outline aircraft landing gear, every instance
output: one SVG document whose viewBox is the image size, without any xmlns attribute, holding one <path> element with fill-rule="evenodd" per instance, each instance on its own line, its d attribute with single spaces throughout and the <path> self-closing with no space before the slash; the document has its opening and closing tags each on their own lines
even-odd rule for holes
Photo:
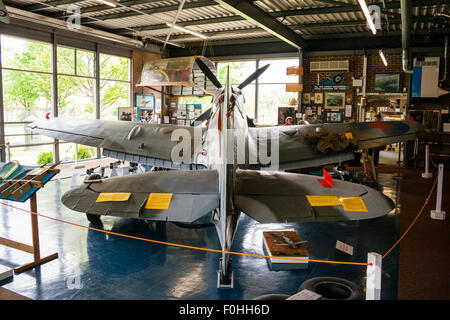
<svg viewBox="0 0 450 320">
<path fill-rule="evenodd" d="M 89 222 L 96 226 L 102 226 L 102 222 L 100 216 L 101 215 L 97 215 L 91 214 L 86 213 L 87 218 Z"/>
<path fill-rule="evenodd" d="M 231 260 L 230 258 L 228 259 L 226 268 L 224 268 L 224 266 L 222 262 L 224 258 L 220 258 L 219 263 L 219 270 L 217 270 L 217 288 L 228 288 L 233 289 L 234 287 L 234 273 L 231 269 Z"/>
</svg>

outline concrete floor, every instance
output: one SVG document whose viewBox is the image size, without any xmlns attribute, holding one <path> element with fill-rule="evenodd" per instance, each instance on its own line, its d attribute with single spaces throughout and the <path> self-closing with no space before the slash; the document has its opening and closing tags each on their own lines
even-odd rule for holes
<svg viewBox="0 0 450 320">
<path fill-rule="evenodd" d="M 220 254 L 151 243 L 106 234 L 54 221 L 40 217 L 41 256 L 59 252 L 59 258 L 36 268 L 14 276 L 14 280 L 3 287 L 32 299 L 239 299 L 251 299 L 263 294 L 274 293 L 295 294 L 302 282 L 312 277 L 325 276 L 341 277 L 356 283 L 364 289 L 366 270 L 365 266 L 339 265 L 310 262 L 307 270 L 272 271 L 264 258 L 245 256 L 233 256 L 233 267 L 235 279 L 235 289 L 216 289 L 216 271 Z M 262 230 L 295 229 L 302 239 L 308 240 L 307 245 L 311 259 L 363 262 L 367 262 L 367 252 L 385 253 L 399 237 L 399 210 L 393 210 L 390 214 L 378 219 L 333 223 L 274 224 L 260 224 L 243 214 L 231 251 L 259 254 L 264 254 L 262 248 Z M 114 232 L 162 241 L 214 249 L 221 248 L 214 226 L 197 229 L 184 228 L 174 224 L 160 222 L 149 225 L 142 220 L 110 217 L 103 217 L 103 228 Z M 70 187 L 70 179 L 62 179 L 49 182 L 38 194 L 38 209 L 40 213 L 86 226 L 91 226 L 83 214 L 69 210 L 61 204 L 60 197 Z M 31 243 L 29 214 L 0 205 L 0 236 L 27 243 Z M 383 261 L 382 299 L 397 299 L 398 248 Z M 33 258 L 30 254 L 0 246 L 0 263 L 13 268 L 28 262 Z M 401 191 L 390 174 L 380 174 L 380 180 L 386 194 L 395 201 Z M 335 249 L 337 239 L 354 247 L 354 256 L 346 256 Z M 14 204 L 27 209 L 29 204 Z"/>
</svg>

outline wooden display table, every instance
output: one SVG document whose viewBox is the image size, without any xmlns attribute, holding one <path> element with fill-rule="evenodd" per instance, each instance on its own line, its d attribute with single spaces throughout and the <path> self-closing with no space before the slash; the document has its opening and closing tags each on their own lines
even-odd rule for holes
<svg viewBox="0 0 450 320">
<path fill-rule="evenodd" d="M 263 231 L 263 248 L 266 256 L 271 256 L 271 258 L 267 258 L 270 268 L 274 270 L 306 269 L 308 266 L 308 261 L 300 260 L 281 259 L 278 257 L 287 258 L 308 259 L 308 251 L 304 243 L 294 230 L 282 230 L 280 231 Z"/>
<path fill-rule="evenodd" d="M 30 200 L 32 242 L 32 246 L 12 240 L 0 237 L 0 244 L 19 250 L 33 254 L 34 260 L 31 262 L 14 269 L 16 274 L 57 258 L 58 252 L 43 258 L 40 255 L 39 233 L 38 226 L 37 205 L 36 192 L 46 184 L 46 183 L 61 170 L 54 168 L 60 163 L 56 163 L 47 168 L 43 166 L 39 167 L 19 166 L 10 177 L 0 182 L 0 199 L 10 200 L 17 202 L 23 202 Z"/>
</svg>

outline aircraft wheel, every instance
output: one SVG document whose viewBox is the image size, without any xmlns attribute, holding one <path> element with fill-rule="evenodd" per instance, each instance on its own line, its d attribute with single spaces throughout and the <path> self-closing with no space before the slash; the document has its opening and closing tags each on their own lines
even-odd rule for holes
<svg viewBox="0 0 450 320">
<path fill-rule="evenodd" d="M 206 227 L 212 225 L 212 222 L 208 222 L 204 223 L 200 222 L 193 222 L 189 223 L 179 222 L 172 222 L 176 225 L 180 227 L 191 228 L 199 228 Z"/>
<path fill-rule="evenodd" d="M 303 282 L 299 289 L 299 292 L 305 289 L 316 293 L 322 296 L 321 300 L 364 300 L 365 296 L 362 289 L 358 285 L 353 282 L 349 281 L 345 279 L 333 277 L 315 277 L 317 278 L 312 278 Z"/>
<path fill-rule="evenodd" d="M 100 226 L 102 225 L 102 223 L 100 215 L 88 214 L 87 212 L 86 214 L 88 221 L 92 223 L 93 225 Z"/>
</svg>

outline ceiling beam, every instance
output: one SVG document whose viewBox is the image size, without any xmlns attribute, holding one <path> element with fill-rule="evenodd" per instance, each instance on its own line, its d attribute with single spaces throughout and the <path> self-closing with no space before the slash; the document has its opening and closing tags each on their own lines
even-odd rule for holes
<svg viewBox="0 0 450 320">
<path fill-rule="evenodd" d="M 184 49 L 174 48 L 170 50 L 170 57 L 202 54 L 203 51 L 207 56 L 210 52 L 214 52 L 214 57 L 229 56 L 241 56 L 250 55 L 291 53 L 296 54 L 296 50 L 292 47 L 274 37 L 268 37 L 265 38 L 226 40 L 210 42 L 208 46 L 213 49 L 204 51 L 203 42 L 188 46 Z M 385 48 L 394 49 L 401 49 L 401 31 L 396 31 L 386 38 L 380 35 L 373 36 L 372 32 L 365 32 L 349 34 L 334 34 L 311 36 L 305 37 L 308 42 L 308 47 L 305 51 L 306 54 L 312 51 L 347 50 L 378 50 L 384 41 Z M 429 30 L 421 30 L 417 32 L 413 45 L 416 47 L 444 46 L 444 35 L 450 33 L 450 28 L 445 28 L 433 32 Z M 333 40 L 339 39 L 338 42 Z"/>
<path fill-rule="evenodd" d="M 57 0 L 53 1 L 48 1 L 44 3 L 38 3 L 27 5 L 21 7 L 22 10 L 31 11 L 36 11 L 48 8 L 48 7 L 55 6 L 65 5 L 74 4 L 80 2 L 80 0 Z"/>
<path fill-rule="evenodd" d="M 298 34 L 268 13 L 256 5 L 252 1 L 238 0 L 214 0 L 219 4 L 226 9 L 242 17 L 275 36 L 294 47 L 300 50 L 305 44 L 304 39 Z"/>
<path fill-rule="evenodd" d="M 161 0 L 130 0 L 126 1 L 121 1 L 119 6 L 115 8 L 126 7 L 130 7 L 142 4 L 148 4 L 157 2 L 161 2 Z M 81 8 L 81 12 L 84 14 L 89 13 L 94 13 L 103 11 L 111 9 L 113 9 L 112 7 L 107 5 L 100 4 L 98 5 L 91 6 L 89 7 Z M 66 14 L 62 13 L 58 13 L 50 15 L 54 18 L 61 18 L 66 16 Z M 71 0 L 75 2 L 80 2 L 84 0 L 75 0 L 77 1 Z"/>
<path fill-rule="evenodd" d="M 354 12 L 353 8 L 341 6 L 343 7 L 327 7 L 317 8 L 301 9 L 272 12 L 269 14 L 276 18 L 294 16 L 313 15 L 317 15 L 335 13 L 339 13 Z M 219 23 L 241 21 L 245 19 L 238 15 L 234 16 L 230 16 L 213 18 L 200 19 L 187 21 L 179 21 L 178 24 L 185 27 Z M 428 6 L 442 4 L 450 4 L 450 0 L 422 0 L 420 1 L 413 1 L 413 6 Z M 168 29 L 167 25 L 165 24 L 156 24 L 133 27 L 133 29 L 140 31 L 146 31 Z M 386 8 L 393 9 L 400 8 L 400 2 L 386 2 Z M 130 29 L 116 29 L 111 31 L 117 34 L 125 34 L 130 33 Z M 375 4 L 382 6 L 381 2 Z"/>
<path fill-rule="evenodd" d="M 287 26 L 293 30 L 312 29 L 318 28 L 341 27 L 355 27 L 366 26 L 367 22 L 366 20 L 359 20 L 355 21 L 331 22 L 318 23 L 314 23 L 298 24 L 289 25 Z M 219 31 L 202 32 L 203 35 L 210 37 L 223 35 L 228 34 L 243 34 L 261 31 L 261 28 L 242 28 L 244 29 L 239 29 Z M 412 18 L 412 23 L 421 22 L 436 22 L 436 17 L 432 16 L 421 16 Z M 191 39 L 193 36 L 182 34 L 184 35 L 180 35 L 172 36 L 172 40 L 176 40 Z M 395 19 L 390 21 L 390 25 L 401 25 L 401 19 Z M 308 36 L 302 36 L 306 39 L 308 39 Z M 391 32 L 387 31 L 387 35 Z"/>
<path fill-rule="evenodd" d="M 125 18 L 129 17 L 138 16 L 145 14 L 166 13 L 172 11 L 177 11 L 179 6 L 177 5 L 173 5 L 169 6 L 161 6 L 153 8 L 138 10 L 141 12 L 133 11 L 129 11 L 118 13 L 108 13 L 95 16 L 95 19 L 104 21 L 108 20 Z M 217 5 L 214 1 L 208 0 L 201 0 L 199 1 L 186 3 L 183 8 L 184 10 L 198 8 L 208 7 L 212 6 Z M 81 24 L 86 24 L 96 22 L 88 17 L 81 19 Z M 82 10 L 83 14 L 85 12 Z"/>
</svg>

